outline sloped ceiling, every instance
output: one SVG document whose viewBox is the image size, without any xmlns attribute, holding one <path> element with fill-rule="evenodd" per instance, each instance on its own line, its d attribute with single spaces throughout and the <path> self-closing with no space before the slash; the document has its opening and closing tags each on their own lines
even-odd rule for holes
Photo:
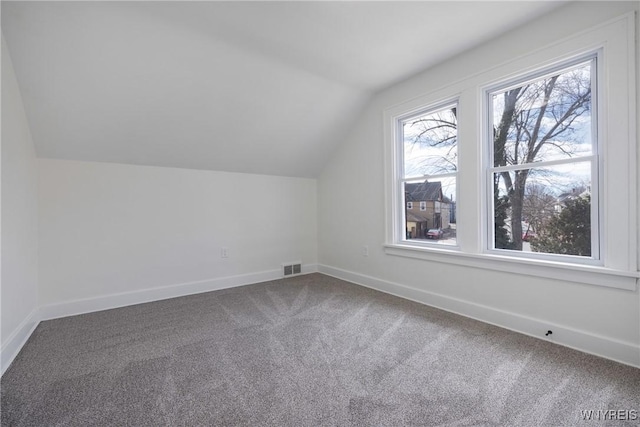
<svg viewBox="0 0 640 427">
<path fill-rule="evenodd" d="M 560 6 L 560 2 L 96 2 L 2 2 L 2 31 L 15 67 L 37 153 L 41 157 L 229 171 L 315 178 L 373 93 Z"/>
</svg>

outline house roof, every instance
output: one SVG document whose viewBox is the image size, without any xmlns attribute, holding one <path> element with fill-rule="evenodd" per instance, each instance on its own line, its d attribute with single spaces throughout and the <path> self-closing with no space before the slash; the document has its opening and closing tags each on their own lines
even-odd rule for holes
<svg viewBox="0 0 640 427">
<path fill-rule="evenodd" d="M 410 222 L 426 222 L 430 220 L 430 219 L 425 216 L 415 213 L 411 211 L 407 210 L 406 215 L 406 220 Z"/>
<path fill-rule="evenodd" d="M 442 200 L 442 186 L 440 181 L 430 182 L 426 181 L 422 183 L 409 183 L 405 184 L 405 192 L 407 192 L 407 201 L 431 201 L 435 200 L 440 201 Z"/>
<path fill-rule="evenodd" d="M 150 1 L 86 2 L 48 1 L 1 1 L 3 55 L 10 53 L 38 157 L 176 167 L 316 178 L 375 93 L 561 6 L 563 2 L 459 2 L 439 1 L 417 2 Z"/>
<path fill-rule="evenodd" d="M 574 188 L 570 191 L 560 194 L 557 198 L 558 203 L 562 203 L 569 199 L 574 199 L 580 197 L 586 197 L 586 195 L 590 195 L 590 191 L 588 187 L 584 186 L 581 186 Z"/>
</svg>

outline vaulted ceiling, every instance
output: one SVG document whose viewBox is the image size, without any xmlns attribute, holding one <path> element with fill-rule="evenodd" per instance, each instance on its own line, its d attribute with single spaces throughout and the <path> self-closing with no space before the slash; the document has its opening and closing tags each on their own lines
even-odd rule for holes
<svg viewBox="0 0 640 427">
<path fill-rule="evenodd" d="M 190 168 L 315 178 L 348 132 L 372 94 L 553 9 L 562 3 L 545 1 L 491 2 L 186 2 L 2 2 L 2 29 L 19 83 L 37 153 L 41 157 Z"/>
</svg>

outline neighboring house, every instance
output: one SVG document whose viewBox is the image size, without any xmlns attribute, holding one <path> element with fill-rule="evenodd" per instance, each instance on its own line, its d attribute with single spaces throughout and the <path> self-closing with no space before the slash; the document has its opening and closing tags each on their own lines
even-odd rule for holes
<svg viewBox="0 0 640 427">
<path fill-rule="evenodd" d="M 443 195 L 442 186 L 440 181 L 430 182 L 426 181 L 422 183 L 405 183 L 406 220 L 407 238 L 424 238 L 428 229 L 435 228 L 441 228 L 445 229 L 450 228 L 452 205 L 452 201 Z"/>
<path fill-rule="evenodd" d="M 561 194 L 556 198 L 555 210 L 557 213 L 561 212 L 566 204 L 567 200 L 575 199 L 579 197 L 584 198 L 591 195 L 591 185 L 583 186 L 571 189 L 573 190 Z"/>
</svg>

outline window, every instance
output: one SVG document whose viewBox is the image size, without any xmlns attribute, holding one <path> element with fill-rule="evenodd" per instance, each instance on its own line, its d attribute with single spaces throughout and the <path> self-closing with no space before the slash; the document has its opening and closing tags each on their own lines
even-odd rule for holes
<svg viewBox="0 0 640 427">
<path fill-rule="evenodd" d="M 546 278 L 625 289 L 637 289 L 638 269 L 637 220 L 637 152 L 634 17 L 631 13 L 577 35 L 542 47 L 532 42 L 529 52 L 497 64 L 481 61 L 484 71 L 450 67 L 452 81 L 447 83 L 444 73 L 420 81 L 423 92 L 404 102 L 397 101 L 385 111 L 385 254 Z"/>
<path fill-rule="evenodd" d="M 487 193 L 490 197 L 489 249 L 517 251 L 526 257 L 547 254 L 578 257 L 585 260 L 599 260 L 599 233 L 598 184 L 598 171 L 597 120 L 593 100 L 596 93 L 596 58 L 590 58 L 538 74 L 532 78 L 500 86 L 488 92 L 489 146 L 490 162 Z"/>
<path fill-rule="evenodd" d="M 398 119 L 400 157 L 402 158 L 402 174 L 399 178 L 400 195 L 404 198 L 407 208 L 403 215 L 405 241 L 421 244 L 431 244 L 456 245 L 455 211 L 457 163 L 457 104 L 452 102 L 431 107 L 412 115 Z M 416 212 L 409 212 L 415 202 L 419 203 L 420 210 Z"/>
</svg>

